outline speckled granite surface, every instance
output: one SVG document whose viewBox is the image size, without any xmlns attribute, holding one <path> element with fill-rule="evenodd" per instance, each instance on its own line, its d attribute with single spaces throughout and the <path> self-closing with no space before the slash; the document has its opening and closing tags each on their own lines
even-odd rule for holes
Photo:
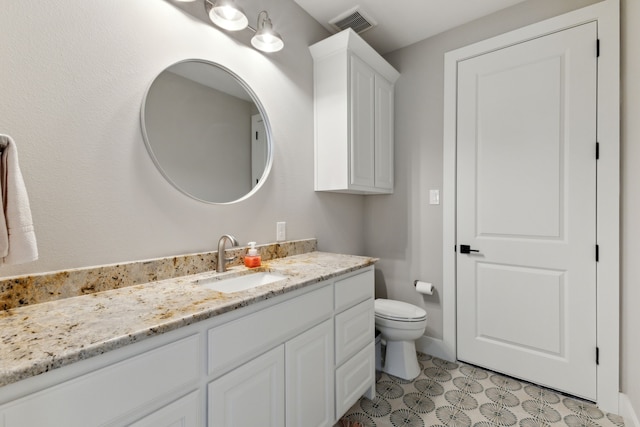
<svg viewBox="0 0 640 427">
<path fill-rule="evenodd" d="M 217 264 L 217 251 L 209 252 L 102 266 L 77 269 L 34 275 L 0 279 L 0 310 L 35 304 L 129 286 L 209 271 L 215 271 Z M 317 247 L 317 239 L 304 239 L 256 246 L 264 261 L 315 251 Z M 242 256 L 246 251 L 246 246 L 226 249 L 227 257 L 235 256 L 234 261 L 228 263 L 227 266 L 242 265 Z"/>
<path fill-rule="evenodd" d="M 144 284 L 133 285 L 121 288 L 0 311 L 0 387 L 81 360 L 163 333 L 318 282 L 375 264 L 374 258 L 316 252 L 310 252 L 264 262 L 261 269 L 277 272 L 288 277 L 284 280 L 249 290 L 226 295 L 200 286 L 195 281 L 216 277 L 244 274 L 249 270 L 243 266 L 232 267 L 225 273 L 206 272 Z"/>
</svg>

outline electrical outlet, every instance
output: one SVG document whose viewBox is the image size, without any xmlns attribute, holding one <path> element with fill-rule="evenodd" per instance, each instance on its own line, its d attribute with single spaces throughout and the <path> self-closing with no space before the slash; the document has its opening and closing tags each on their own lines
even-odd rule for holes
<svg viewBox="0 0 640 427">
<path fill-rule="evenodd" d="M 277 222 L 277 229 L 276 240 L 278 241 L 282 241 L 286 240 L 286 222 Z"/>
</svg>

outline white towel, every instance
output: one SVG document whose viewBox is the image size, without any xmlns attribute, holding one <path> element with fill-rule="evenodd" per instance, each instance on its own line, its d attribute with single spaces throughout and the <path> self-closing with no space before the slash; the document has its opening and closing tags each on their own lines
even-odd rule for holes
<svg viewBox="0 0 640 427">
<path fill-rule="evenodd" d="M 2 212 L 0 216 L 0 256 L 4 257 L 3 262 L 7 264 L 20 264 L 37 260 L 38 256 L 37 245 L 28 196 L 19 165 L 16 143 L 8 135 L 0 135 L 0 147 L 5 146 L 2 152 L 0 166 L 0 187 L 2 194 Z"/>
</svg>

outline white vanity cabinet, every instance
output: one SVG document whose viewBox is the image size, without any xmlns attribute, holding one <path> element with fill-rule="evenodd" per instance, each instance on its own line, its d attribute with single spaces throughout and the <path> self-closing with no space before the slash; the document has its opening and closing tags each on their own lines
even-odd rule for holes
<svg viewBox="0 0 640 427">
<path fill-rule="evenodd" d="M 375 389 L 374 312 L 374 268 L 368 268 L 327 281 L 321 288 L 274 306 L 211 329 L 209 333 L 209 372 L 215 374 L 226 371 L 234 365 L 240 365 L 209 384 L 209 427 L 248 427 L 255 426 L 330 427 L 363 395 L 373 398 Z M 261 354 L 252 360 L 245 362 L 251 354 Z"/>
<path fill-rule="evenodd" d="M 209 350 L 208 364 L 210 373 L 216 374 L 238 365 L 235 369 L 209 384 L 209 427 L 236 427 L 261 425 L 273 427 L 289 426 L 329 427 L 333 426 L 333 285 L 328 281 L 321 288 L 217 327 L 211 329 L 208 334 Z M 255 359 L 243 363 L 250 356 Z"/>
<path fill-rule="evenodd" d="M 263 426 L 268 427 L 294 426 L 317 427 L 332 427 L 334 418 L 333 403 L 333 325 L 330 319 L 245 364 L 209 383 L 209 427 Z"/>
<path fill-rule="evenodd" d="M 374 273 L 370 266 L 199 322 L 0 388 L 0 427 L 90 427 L 94 426 L 173 427 L 253 427 L 257 425 L 273 427 L 331 427 L 363 393 L 372 398 L 375 384 L 374 363 L 374 329 L 373 307 Z"/>
<path fill-rule="evenodd" d="M 315 190 L 363 194 L 393 193 L 394 133 L 394 84 L 400 74 L 350 28 L 315 44 L 310 47 L 314 62 L 315 159 Z"/>
</svg>

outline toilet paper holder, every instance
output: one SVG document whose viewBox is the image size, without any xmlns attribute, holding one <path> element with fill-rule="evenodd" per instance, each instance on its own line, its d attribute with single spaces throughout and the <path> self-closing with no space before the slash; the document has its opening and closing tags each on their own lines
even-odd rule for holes
<svg viewBox="0 0 640 427">
<path fill-rule="evenodd" d="M 416 291 L 422 294 L 429 295 L 433 295 L 433 286 L 432 284 L 428 282 L 424 282 L 416 279 L 415 281 L 414 279 L 414 286 L 416 289 Z"/>
</svg>

